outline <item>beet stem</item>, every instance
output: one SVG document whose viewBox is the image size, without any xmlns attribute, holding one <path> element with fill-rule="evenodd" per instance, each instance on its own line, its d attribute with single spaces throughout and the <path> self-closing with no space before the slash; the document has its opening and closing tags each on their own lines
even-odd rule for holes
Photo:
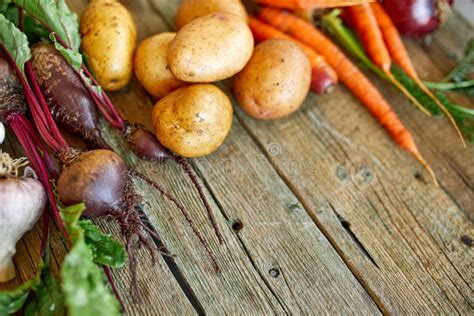
<svg viewBox="0 0 474 316">
<path fill-rule="evenodd" d="M 111 272 L 109 267 L 104 265 L 103 268 L 105 274 L 111 287 L 111 288 L 119 303 L 122 311 L 125 311 L 125 307 L 123 301 L 119 292 L 111 275 Z"/>
<path fill-rule="evenodd" d="M 46 249 L 48 244 L 50 231 L 50 214 L 49 212 L 45 212 L 43 216 L 42 231 L 41 253 L 41 257 L 44 258 L 46 255 Z"/>
<path fill-rule="evenodd" d="M 223 237 L 219 229 L 218 225 L 207 198 L 203 190 L 203 188 L 196 176 L 188 159 L 177 155 L 173 155 L 173 159 L 179 164 L 188 176 L 194 185 L 197 190 L 202 201 L 207 211 L 209 219 L 212 225 L 221 246 L 224 242 Z"/>
<path fill-rule="evenodd" d="M 193 232 L 205 249 L 208 255 L 211 259 L 213 265 L 216 272 L 220 272 L 220 268 L 217 262 L 215 255 L 210 248 L 206 240 L 202 236 L 197 227 L 193 221 L 189 213 L 183 205 L 173 196 L 166 191 L 163 187 L 137 171 L 133 170 L 130 170 L 131 175 L 136 176 L 144 181 L 151 186 L 158 190 L 161 194 L 175 205 L 179 209 L 191 228 Z"/>
<path fill-rule="evenodd" d="M 10 125 L 21 144 L 35 171 L 39 179 L 42 183 L 46 191 L 49 201 L 51 205 L 53 214 L 56 221 L 67 242 L 68 246 L 72 245 L 71 239 L 67 231 L 61 218 L 54 194 L 51 185 L 46 167 L 38 152 L 38 149 L 33 139 L 29 135 L 27 131 L 33 128 L 25 116 L 21 114 L 14 114 L 9 117 Z"/>
<path fill-rule="evenodd" d="M 54 121 L 48 108 L 47 112 L 43 110 L 24 75 L 21 71 L 13 58 L 2 43 L 0 46 L 9 63 L 14 70 L 21 82 L 31 112 L 37 128 L 44 141 L 55 151 L 59 151 L 61 149 L 69 147 L 67 143 L 58 130 L 56 124 L 49 125 L 48 123 L 54 122 Z M 29 66 L 29 61 L 25 65 L 26 71 L 31 71 L 31 66 Z"/>
<path fill-rule="evenodd" d="M 62 148 L 70 147 L 62 136 L 54 120 L 54 119 L 50 113 L 49 107 L 43 94 L 40 87 L 36 77 L 33 71 L 30 60 L 25 65 L 25 69 L 28 77 L 33 87 L 33 91 L 37 98 L 38 102 L 42 109 L 37 109 L 38 113 L 41 113 L 44 118 L 46 126 L 49 126 L 51 129 L 51 133 L 53 137 L 57 137 L 59 134 L 58 142 Z"/>
<path fill-rule="evenodd" d="M 108 96 L 104 90 L 101 95 L 100 95 L 90 87 L 89 83 L 85 83 L 88 87 L 90 92 L 97 96 L 99 101 L 100 101 L 97 105 L 103 114 L 110 112 L 111 118 L 113 120 L 108 122 L 116 128 L 122 130 L 125 126 L 125 122 Z M 96 79 L 89 70 L 83 63 L 81 66 L 81 68 L 86 76 L 92 81 L 95 86 L 100 86 Z"/>
</svg>

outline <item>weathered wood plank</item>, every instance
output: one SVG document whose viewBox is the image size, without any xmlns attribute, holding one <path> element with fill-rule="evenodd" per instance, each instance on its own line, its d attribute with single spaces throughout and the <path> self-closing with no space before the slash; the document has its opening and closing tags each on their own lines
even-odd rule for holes
<svg viewBox="0 0 474 316">
<path fill-rule="evenodd" d="M 335 92 L 319 99 L 317 105 L 322 111 L 315 110 L 315 96 L 309 97 L 305 110 L 289 119 L 278 122 L 256 122 L 237 110 L 238 116 L 257 141 L 283 177 L 310 212 L 314 219 L 340 251 L 348 264 L 387 311 L 396 312 L 439 311 L 456 312 L 471 311 L 469 261 L 471 250 L 459 241 L 460 234 L 473 234 L 473 228 L 466 217 L 446 194 L 414 180 L 413 171 L 423 172 L 413 159 L 397 149 L 381 128 L 370 116 L 344 89 L 338 88 Z M 402 97 L 390 89 L 383 88 L 398 109 L 403 108 L 402 118 L 413 115 L 408 125 L 415 130 L 414 122 L 420 121 L 422 126 L 435 125 L 422 134 L 426 138 L 437 129 L 440 139 L 454 139 L 450 133 L 444 131 L 450 127 L 444 122 L 432 122 L 413 111 Z M 464 153 L 455 145 L 449 149 L 467 160 L 472 156 L 472 146 Z M 440 176 L 443 184 L 453 175 Z M 436 158 L 436 152 L 432 150 L 427 158 Z M 461 187 L 460 192 L 469 192 L 469 187 Z M 397 170 L 398 174 L 393 174 L 389 170 Z"/>
<path fill-rule="evenodd" d="M 219 225 L 223 227 L 226 240 L 226 245 L 218 248 L 199 200 L 188 183 L 175 166 L 170 165 L 154 168 L 147 164 L 139 163 L 144 172 L 167 184 L 188 207 L 208 239 L 213 241 L 212 247 L 217 253 L 223 272 L 217 275 L 213 272 L 207 258 L 182 219 L 169 213 L 149 210 L 148 216 L 153 224 L 161 231 L 166 244 L 172 252 L 178 255 L 176 262 L 205 311 L 211 313 L 262 313 L 298 310 L 304 312 L 319 311 L 349 311 L 353 308 L 373 314 L 377 312 L 377 308 L 306 214 L 297 221 L 288 216 L 288 202 L 297 200 L 281 181 L 258 149 L 236 122 L 230 137 L 223 149 L 211 156 L 217 161 L 212 170 L 221 172 L 213 175 L 212 181 L 202 172 L 207 183 L 220 187 L 226 182 L 226 192 L 215 195 L 224 214 L 217 214 Z M 127 116 L 150 126 L 150 104 L 140 88 L 134 84 L 129 92 L 113 97 L 122 111 L 134 100 L 141 111 L 127 111 Z M 225 168 L 220 168 L 219 162 L 228 161 L 237 166 L 245 166 L 250 158 L 265 163 L 267 167 L 260 171 L 257 166 L 249 166 L 248 173 L 234 179 L 229 178 Z M 306 227 L 299 229 L 297 233 L 289 229 L 280 236 L 274 228 L 263 228 L 251 225 L 268 221 L 268 216 L 281 223 L 287 222 L 289 227 L 297 228 L 306 216 Z M 242 190 L 248 178 L 262 178 L 261 182 L 254 182 L 267 192 L 275 192 L 268 201 Z M 244 238 L 238 238 L 230 228 L 229 218 L 245 218 Z M 298 261 L 293 258 L 298 253 L 293 249 L 306 249 L 305 260 Z M 269 273 L 273 265 L 281 272 L 274 280 Z M 265 218 L 261 210 L 274 209 Z M 273 252 L 276 244 L 282 249 L 278 255 Z M 241 201 L 246 201 L 250 207 L 243 209 Z M 328 287 L 336 279 L 338 286 Z M 308 269 L 308 265 L 316 265 L 314 269 Z M 213 203 L 214 210 L 219 211 L 218 207 Z M 266 240 L 274 242 L 265 245 Z M 130 162 L 138 162 L 131 157 Z M 134 11 L 137 17 L 140 11 Z"/>
</svg>

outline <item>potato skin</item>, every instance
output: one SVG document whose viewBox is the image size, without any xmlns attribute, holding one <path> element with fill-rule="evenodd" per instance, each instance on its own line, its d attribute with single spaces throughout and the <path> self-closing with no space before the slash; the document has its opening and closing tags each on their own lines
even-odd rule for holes
<svg viewBox="0 0 474 316">
<path fill-rule="evenodd" d="M 141 42 L 136 51 L 134 59 L 134 67 L 135 73 L 138 79 L 143 86 L 154 98 L 159 99 L 165 96 L 175 90 L 185 85 L 185 83 L 177 79 L 169 69 L 168 64 L 168 53 L 170 44 L 174 39 L 177 33 L 162 33 L 146 39 Z"/>
<path fill-rule="evenodd" d="M 245 20 L 231 13 L 217 12 L 196 19 L 183 27 L 178 33 L 170 47 L 168 59 L 171 71 L 179 79 L 186 82 L 199 83 L 208 83 L 223 80 L 231 77 L 243 69 L 251 57 L 253 50 L 254 42 L 252 34 Z"/>
<path fill-rule="evenodd" d="M 287 40 L 276 39 L 266 41 L 258 45 L 254 50 L 254 54 L 249 62 L 242 72 L 237 75 L 234 84 L 234 92 L 238 101 L 245 112 L 252 117 L 265 120 L 275 120 L 289 115 L 297 110 L 302 104 L 309 91 L 311 80 L 311 67 L 309 62 L 303 51 L 294 43 Z"/>
<path fill-rule="evenodd" d="M 82 49 L 87 55 L 93 71 L 102 87 L 108 91 L 115 91 L 124 87 L 130 82 L 133 72 L 133 54 L 135 49 L 137 33 L 135 24 L 132 17 L 126 8 L 121 4 L 114 0 L 92 0 L 85 10 L 82 16 L 80 26 L 80 31 L 82 35 Z"/>
<path fill-rule="evenodd" d="M 155 106 L 153 110 L 153 125 L 158 139 L 163 145 L 177 154 L 186 157 L 200 157 L 211 153 L 221 146 L 229 132 L 232 124 L 233 109 L 229 98 L 218 88 L 211 84 L 196 84 L 176 90 L 159 101 Z"/>
<path fill-rule="evenodd" d="M 241 17 L 247 20 L 247 13 L 245 8 L 240 0 L 182 0 L 178 9 L 176 20 L 177 27 L 180 29 L 186 24 L 199 17 L 201 17 L 214 12 L 225 12 L 232 13 Z"/>
</svg>

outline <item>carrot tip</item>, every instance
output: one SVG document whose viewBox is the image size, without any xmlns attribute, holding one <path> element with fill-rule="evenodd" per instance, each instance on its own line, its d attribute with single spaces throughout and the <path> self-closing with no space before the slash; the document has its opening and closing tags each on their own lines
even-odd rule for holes
<svg viewBox="0 0 474 316">
<path fill-rule="evenodd" d="M 439 183 L 436 178 L 436 176 L 434 172 L 430 166 L 427 162 L 421 155 L 418 151 L 411 152 L 415 157 L 423 166 L 429 173 L 434 183 L 437 188 L 439 187 Z"/>
</svg>

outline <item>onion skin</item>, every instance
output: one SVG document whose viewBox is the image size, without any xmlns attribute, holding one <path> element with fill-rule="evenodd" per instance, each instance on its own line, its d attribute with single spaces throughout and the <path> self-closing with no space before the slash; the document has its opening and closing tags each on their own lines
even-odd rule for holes
<svg viewBox="0 0 474 316">
<path fill-rule="evenodd" d="M 453 0 L 384 0 L 382 3 L 384 8 L 392 19 L 397 28 L 402 35 L 418 38 L 426 36 L 438 28 L 444 21 L 445 15 L 442 4 L 443 1 L 449 5 L 453 5 Z"/>
<path fill-rule="evenodd" d="M 85 203 L 86 209 L 82 215 L 92 217 L 99 217 L 119 210 L 125 190 L 128 179 L 128 172 L 127 167 L 122 159 L 116 154 L 109 150 L 94 150 L 83 153 L 69 165 L 64 168 L 59 178 L 57 187 L 59 196 L 62 203 L 67 206 L 74 205 L 82 202 Z"/>
<path fill-rule="evenodd" d="M 0 283 L 9 281 L 15 277 L 15 271 L 12 259 L 16 251 L 15 245 L 23 236 L 27 231 L 31 230 L 39 219 L 47 203 L 47 198 L 45 190 L 40 182 L 31 178 L 21 178 L 5 177 L 0 179 Z"/>
<path fill-rule="evenodd" d="M 92 98 L 79 77 L 69 64 L 59 53 L 52 44 L 41 43 L 34 46 L 32 50 L 32 67 L 39 84 L 43 91 L 46 99 L 54 118 L 58 125 L 69 132 L 78 136 L 93 148 L 97 149 L 102 148 L 108 149 L 109 147 L 102 137 L 99 127 L 99 114 Z"/>
</svg>

